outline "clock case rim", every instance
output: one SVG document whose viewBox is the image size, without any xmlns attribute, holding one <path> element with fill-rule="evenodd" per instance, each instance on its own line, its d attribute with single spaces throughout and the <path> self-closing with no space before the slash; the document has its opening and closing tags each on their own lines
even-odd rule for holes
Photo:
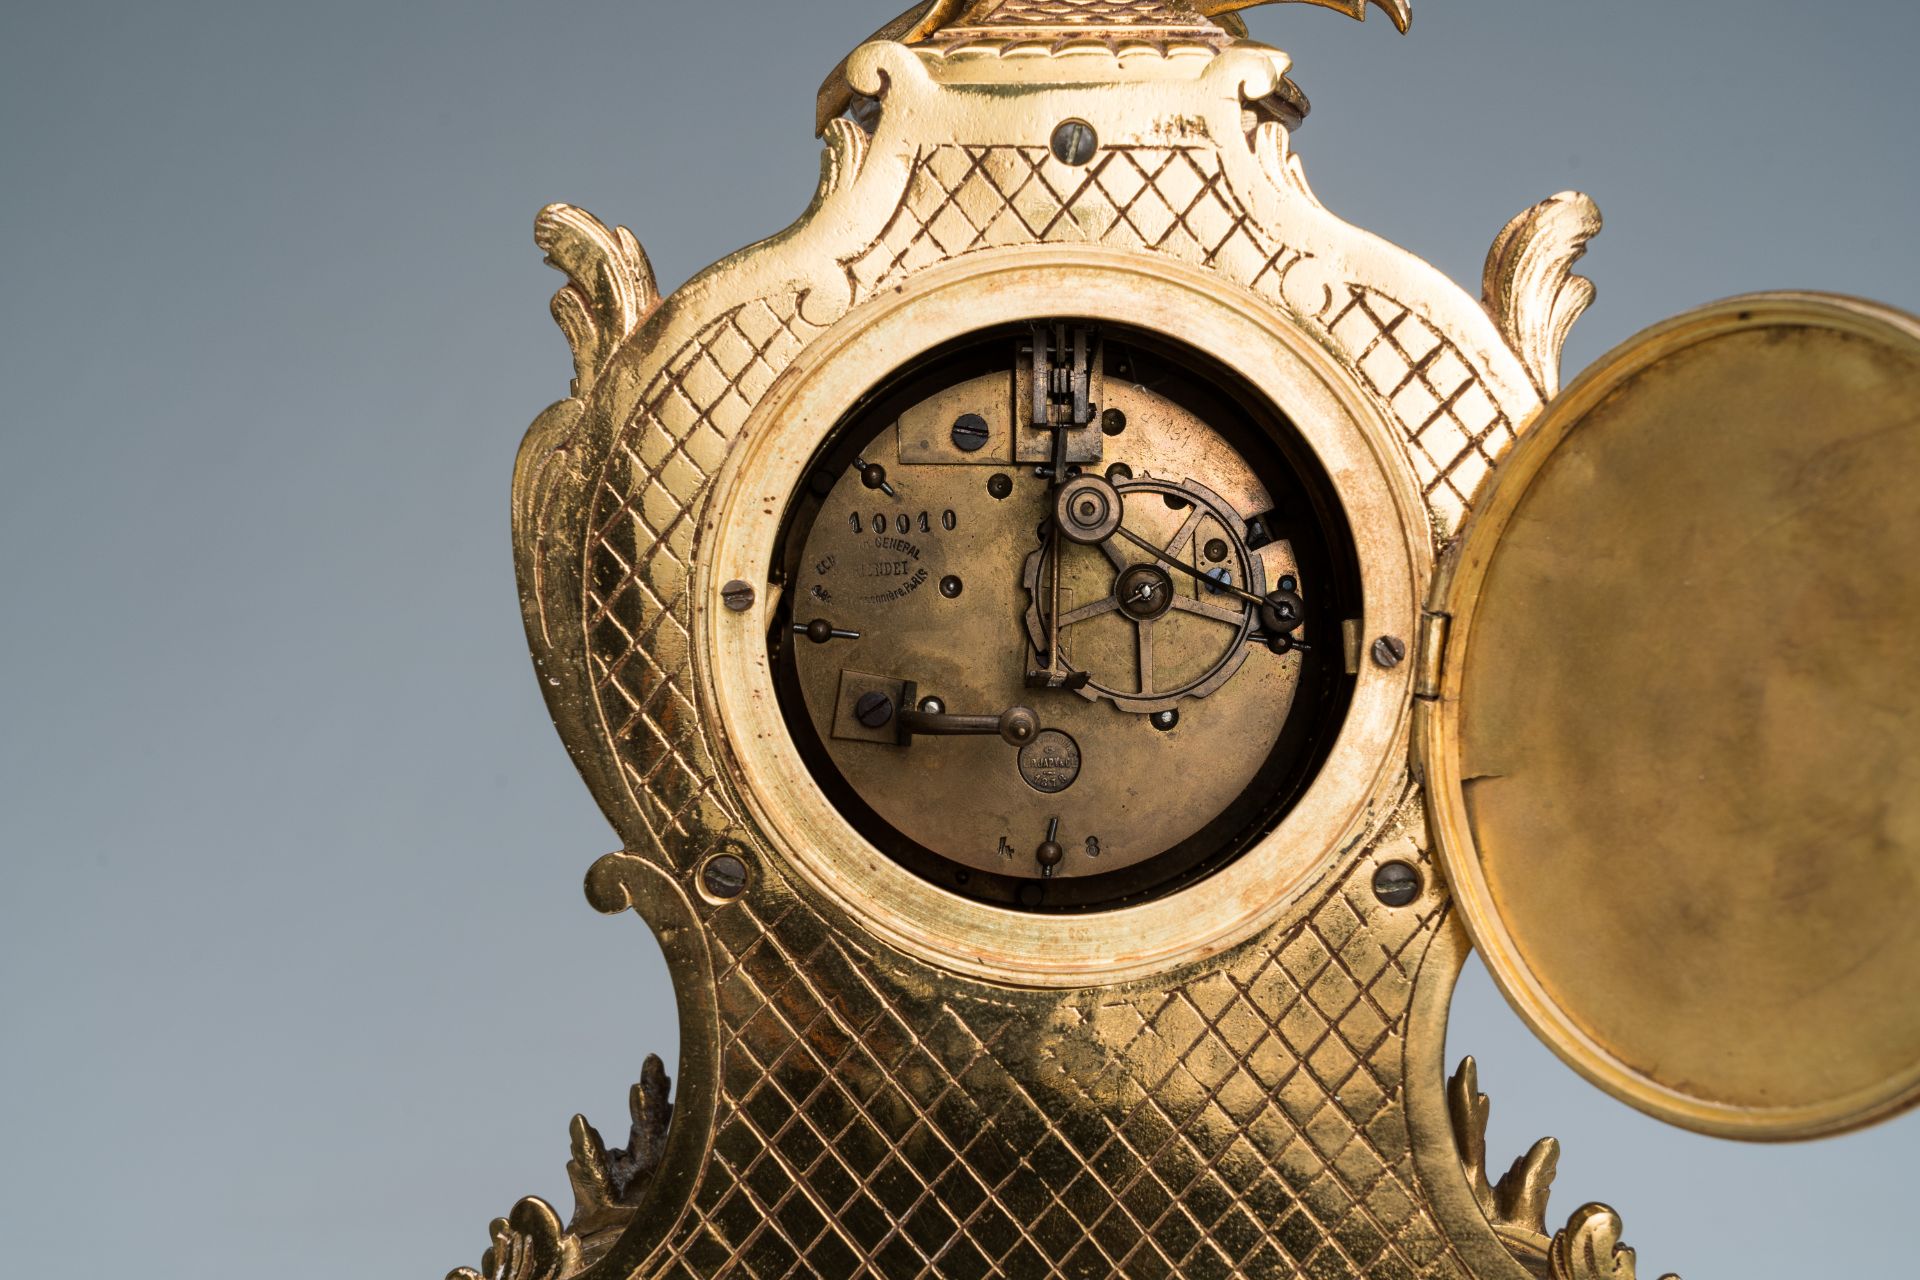
<svg viewBox="0 0 1920 1280">
<path fill-rule="evenodd" d="M 1426 510 L 1393 428 L 1369 397 L 1319 345 L 1273 310 L 1214 275 L 1096 246 L 1020 246 L 985 252 L 919 274 L 903 287 L 849 313 L 803 353 L 762 398 L 743 427 L 743 443 L 719 474 L 700 539 L 716 552 L 695 569 L 693 642 L 703 694 L 719 719 L 718 755 L 756 829 L 817 892 L 884 940 L 938 968 L 992 981 L 1034 986 L 1076 986 L 1142 976 L 1214 954 L 1280 917 L 1375 826 L 1405 768 L 1411 709 L 1411 663 L 1392 668 L 1361 662 L 1348 712 L 1324 763 L 1300 800 L 1267 835 L 1214 875 L 1151 902 L 1066 917 L 996 907 L 938 888 L 873 847 L 822 795 L 790 739 L 778 705 L 765 639 L 774 600 L 764 591 L 744 613 L 723 607 L 717 589 L 730 580 L 765 584 L 774 566 L 787 500 L 844 410 L 899 367 L 967 333 L 1034 318 L 1053 298 L 1072 297 L 1076 318 L 1128 325 L 1207 350 L 1287 415 L 1336 484 L 1359 558 L 1365 632 L 1409 632 L 1432 564 Z"/>
</svg>

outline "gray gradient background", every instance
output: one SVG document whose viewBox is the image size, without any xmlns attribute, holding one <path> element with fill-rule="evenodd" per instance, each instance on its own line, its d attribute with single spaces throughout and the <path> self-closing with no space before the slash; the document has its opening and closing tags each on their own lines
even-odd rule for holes
<svg viewBox="0 0 1920 1280">
<path fill-rule="evenodd" d="M 560 198 L 636 228 L 667 287 L 799 213 L 816 180 L 811 97 L 820 74 L 901 0 L 794 3 L 15 3 L 0 13 L 0 672 L 0 1269 L 10 1276 L 93 1276 L 125 1264 L 148 1276 L 431 1277 L 478 1256 L 486 1221 L 527 1191 L 565 1202 L 566 1119 L 580 1108 L 614 1133 L 643 1053 L 675 1054 L 676 1025 L 659 952 L 635 918 L 600 919 L 582 901 L 581 874 L 613 842 L 547 723 L 523 647 L 506 531 L 509 466 L 525 423 L 566 388 L 570 362 L 545 306 L 558 282 L 529 241 L 534 210 Z M 1489 240 L 1514 211 L 1566 186 L 1593 192 L 1610 223 L 1584 264 L 1601 296 L 1570 344 L 1570 370 L 1651 322 L 1714 297 L 1771 286 L 1833 288 L 1920 310 L 1912 88 L 1920 5 L 1880 2 L 1420 0 L 1412 37 L 1300 6 L 1255 13 L 1255 34 L 1291 51 L 1317 110 L 1296 143 L 1325 203 L 1474 284 Z M 1565 1140 L 1555 1217 L 1594 1197 L 1620 1207 L 1649 1279 L 1913 1274 L 1911 1184 L 1920 1120 L 1808 1146 L 1756 1149 L 1668 1131 L 1584 1085 L 1528 1036 L 1475 967 L 1458 1001 L 1451 1053 L 1480 1056 L 1500 1166 L 1546 1131 Z"/>
</svg>

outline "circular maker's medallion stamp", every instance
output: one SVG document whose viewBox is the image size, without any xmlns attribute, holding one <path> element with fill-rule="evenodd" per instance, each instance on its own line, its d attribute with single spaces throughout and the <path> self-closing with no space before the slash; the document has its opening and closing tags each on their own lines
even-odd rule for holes
<svg viewBox="0 0 1920 1280">
<path fill-rule="evenodd" d="M 1018 765 L 1021 775 L 1028 785 L 1043 793 L 1051 794 L 1064 791 L 1077 779 L 1081 766 L 1081 755 L 1077 742 L 1069 735 L 1061 731 L 1049 729 L 1041 732 L 1018 753 Z"/>
</svg>

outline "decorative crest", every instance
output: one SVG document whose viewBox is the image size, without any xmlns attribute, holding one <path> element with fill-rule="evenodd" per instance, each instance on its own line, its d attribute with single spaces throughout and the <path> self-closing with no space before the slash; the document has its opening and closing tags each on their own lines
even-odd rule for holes
<svg viewBox="0 0 1920 1280">
<path fill-rule="evenodd" d="M 1409 29 L 1411 0 L 1133 0 L 1123 7 L 1108 0 L 1053 0 L 1048 4 L 1029 0 L 921 0 L 861 42 L 890 41 L 909 45 L 924 42 L 951 28 L 972 28 L 991 31 L 1052 26 L 1083 34 L 1101 25 L 1113 30 L 1182 27 L 1211 31 L 1221 44 L 1248 38 L 1248 31 L 1238 12 L 1267 3 L 1309 3 L 1364 20 L 1369 2 L 1379 7 L 1402 33 Z M 824 133 L 828 123 L 853 106 L 857 97 L 846 79 L 850 53 L 824 79 L 816 101 L 815 133 Z"/>
</svg>

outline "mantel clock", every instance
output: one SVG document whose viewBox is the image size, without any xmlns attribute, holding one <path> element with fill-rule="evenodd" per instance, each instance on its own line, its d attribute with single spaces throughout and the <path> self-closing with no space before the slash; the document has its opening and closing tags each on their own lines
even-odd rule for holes
<svg viewBox="0 0 1920 1280">
<path fill-rule="evenodd" d="M 561 736 L 624 844 L 587 874 L 594 907 L 641 914 L 667 954 L 683 1028 L 679 1091 L 649 1062 L 624 1148 L 574 1119 L 571 1218 L 530 1197 L 499 1221 L 474 1278 L 1229 1276 L 1629 1280 L 1619 1217 L 1595 1204 L 1550 1227 L 1551 1138 L 1494 1175 L 1472 1060 L 1448 1077 L 1442 1059 L 1447 1001 L 1470 945 L 1539 1037 L 1600 1088 L 1668 1122 L 1736 1139 L 1810 1138 L 1884 1118 L 1920 1091 L 1920 930 L 1920 668 L 1910 547 L 1920 544 L 1920 321 L 1857 299 L 1755 294 L 1682 315 L 1633 338 L 1563 390 L 1558 353 L 1593 289 L 1570 269 L 1601 221 L 1587 196 L 1562 193 L 1520 213 L 1495 237 L 1479 295 L 1322 207 L 1289 140 L 1309 109 L 1282 53 L 1249 40 L 1233 0 L 931 0 L 857 47 L 821 89 L 819 193 L 798 222 L 661 297 L 636 238 L 564 204 L 540 212 L 535 240 L 567 278 L 552 304 L 576 360 L 572 391 L 533 423 L 513 476 L 514 547 L 535 668 Z M 1361 18 L 1364 0 L 1313 0 Z"/>
</svg>

